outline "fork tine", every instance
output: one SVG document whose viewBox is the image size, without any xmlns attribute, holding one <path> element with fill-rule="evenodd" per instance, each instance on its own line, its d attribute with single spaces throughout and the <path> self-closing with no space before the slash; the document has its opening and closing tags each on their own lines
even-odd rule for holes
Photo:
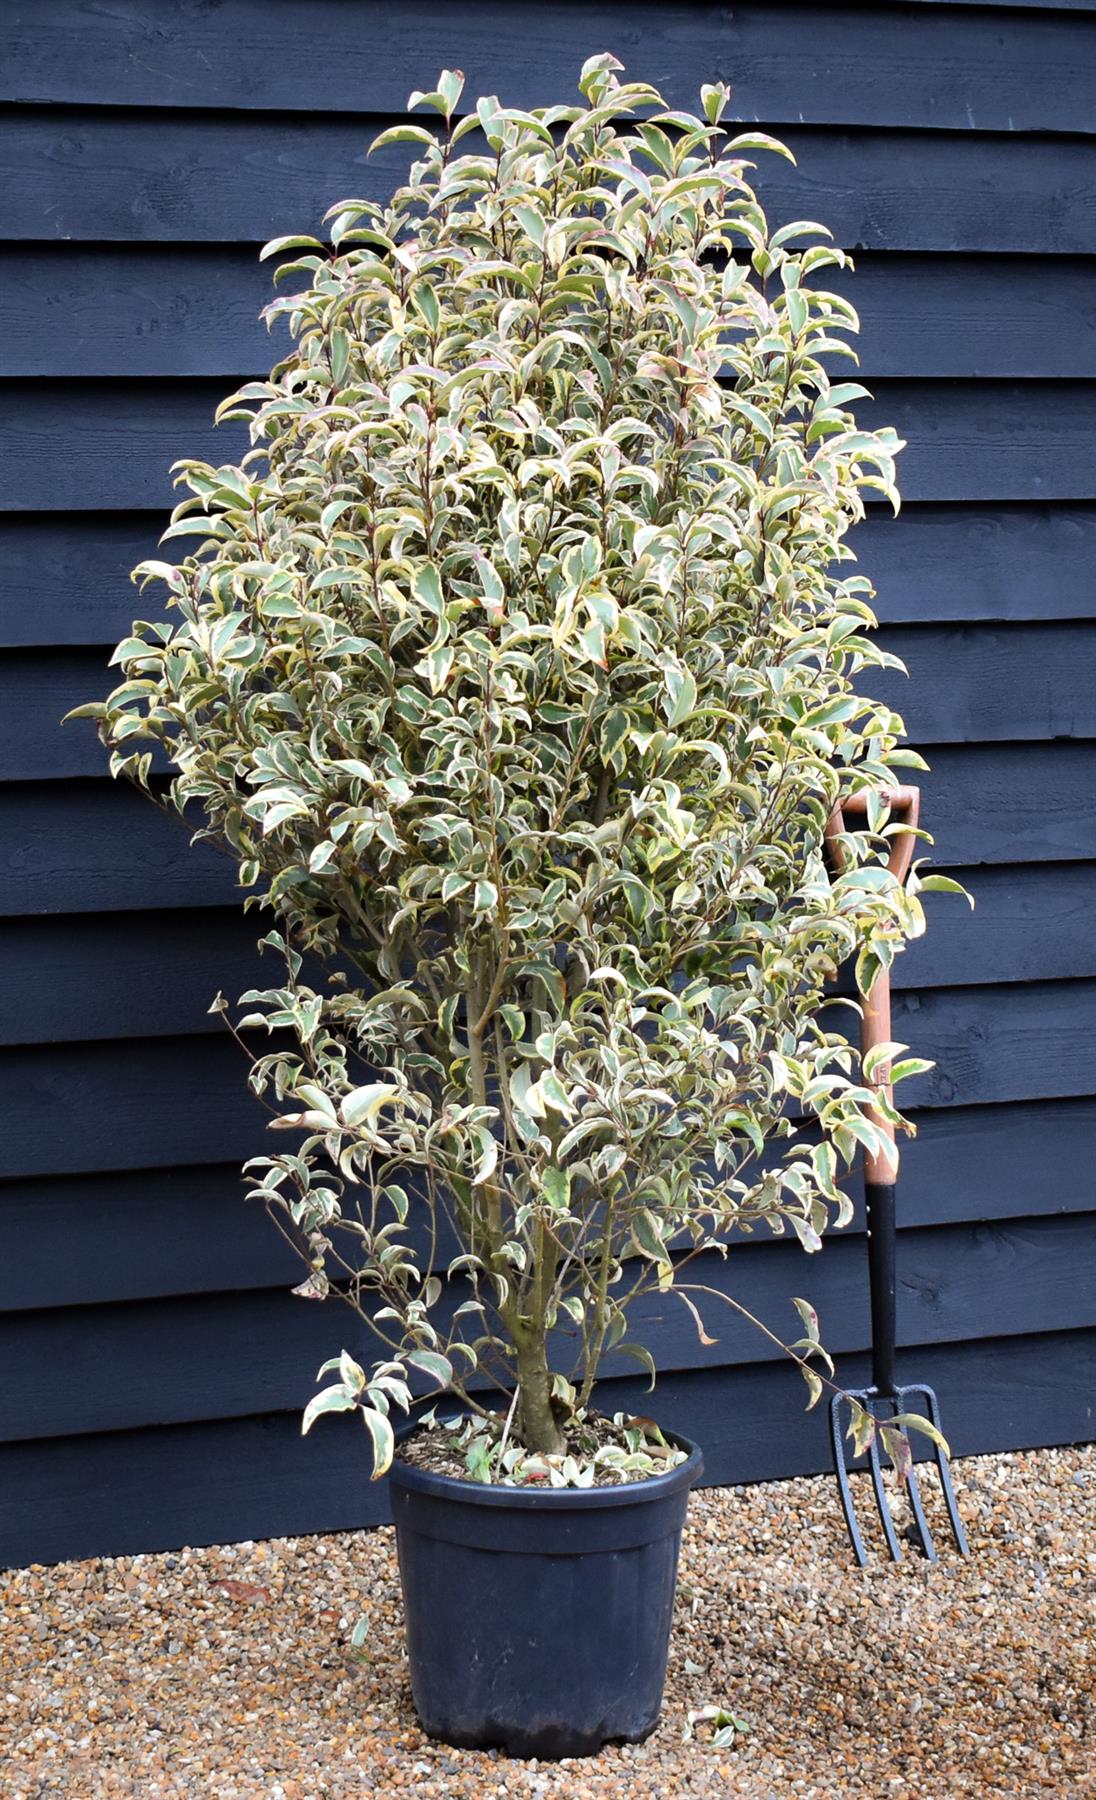
<svg viewBox="0 0 1096 1800">
<path fill-rule="evenodd" d="M 919 1548 L 927 1561 L 934 1563 L 938 1561 L 938 1555 L 925 1512 L 915 1466 L 912 1462 L 905 1480 L 908 1499 L 914 1522 L 914 1532 L 919 1540 Z M 919 1388 L 900 1387 L 896 1389 L 892 1405 L 893 1413 L 900 1413 L 903 1409 L 903 1396 L 911 1392 L 926 1392 Z"/>
<path fill-rule="evenodd" d="M 873 1489 L 880 1519 L 891 1560 L 895 1562 L 901 1561 L 901 1551 L 896 1534 L 888 1500 L 882 1477 L 882 1466 L 879 1454 L 877 1439 L 874 1435 L 868 1449 L 868 1455 Z"/>
<path fill-rule="evenodd" d="M 938 1556 L 924 1510 L 915 1469 L 911 1466 L 906 1481 L 909 1503 L 913 1516 L 916 1532 L 920 1540 L 920 1548 L 926 1560 L 932 1563 L 938 1562 Z"/>
<path fill-rule="evenodd" d="M 864 1568 L 867 1564 L 867 1554 L 856 1518 L 848 1475 L 842 1412 L 842 1396 L 836 1394 L 830 1403 L 830 1432 L 834 1466 L 848 1535 L 859 1567 Z"/>
<path fill-rule="evenodd" d="M 938 1472 L 950 1527 L 957 1549 L 961 1555 L 968 1556 L 970 1552 L 951 1479 L 949 1462 L 938 1444 L 933 1442 L 932 1449 Z M 934 1390 L 926 1385 L 918 1384 L 904 1387 L 898 1391 L 900 1404 L 904 1404 L 904 1396 L 908 1394 L 921 1395 L 927 1403 L 926 1408 L 930 1421 L 938 1431 L 942 1430 L 939 1404 Z"/>
</svg>

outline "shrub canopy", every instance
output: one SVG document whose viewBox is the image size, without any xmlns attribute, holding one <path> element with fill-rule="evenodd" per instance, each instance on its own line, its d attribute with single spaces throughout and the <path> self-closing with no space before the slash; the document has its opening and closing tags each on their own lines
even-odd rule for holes
<svg viewBox="0 0 1096 1800">
<path fill-rule="evenodd" d="M 701 117 L 674 111 L 603 55 L 582 70 L 583 104 L 519 112 L 488 97 L 458 123 L 459 75 L 412 99 L 441 115 L 441 130 L 406 124 L 376 141 L 413 141 L 418 159 L 388 206 L 350 199 L 333 211 L 330 240 L 278 239 L 303 287 L 268 310 L 292 326 L 292 353 L 219 409 L 250 421 L 253 447 L 240 466 L 178 465 L 186 492 L 166 538 L 200 539 L 182 563 L 144 562 L 137 575 L 166 582 L 176 622 L 139 622 L 117 653 L 125 679 L 101 712 L 115 770 L 154 787 L 146 738 L 159 740 L 173 763 L 170 804 L 200 811 L 199 833 L 225 846 L 273 919 L 285 979 L 245 998 L 243 1029 L 277 1033 L 251 1079 L 304 1145 L 254 1163 L 252 1183 L 311 1263 L 306 1292 L 348 1297 L 387 1340 L 369 1373 L 349 1355 L 314 1409 L 361 1405 L 383 1468 L 392 1450 L 389 1412 L 424 1375 L 483 1404 L 482 1380 L 517 1388 L 514 1440 L 528 1452 L 559 1453 L 562 1413 L 587 1400 L 598 1363 L 615 1348 L 653 1368 L 648 1347 L 627 1342 L 627 1308 L 645 1292 L 674 1287 L 693 1309 L 685 1269 L 736 1231 L 792 1229 L 813 1250 L 831 1212 L 848 1216 L 837 1175 L 875 1135 L 852 1051 L 823 1015 L 824 982 L 855 953 L 862 987 L 922 923 L 919 902 L 888 875 L 885 790 L 902 762 L 900 718 L 853 687 L 863 668 L 892 661 L 871 640 L 870 590 L 844 541 L 872 491 L 894 502 L 895 432 L 858 430 L 849 406 L 866 390 L 830 381 L 856 314 L 818 280 L 846 259 L 812 223 L 771 230 L 748 178 L 754 152 L 789 153 L 758 133 L 729 137 L 719 123 L 728 92 L 706 87 Z M 846 832 L 841 876 L 823 864 L 823 831 L 836 801 L 870 789 L 864 829 Z M 816 1357 L 813 1317 L 804 1305 L 803 1358 Z M 301 956 L 330 959 L 318 978 Z"/>
</svg>

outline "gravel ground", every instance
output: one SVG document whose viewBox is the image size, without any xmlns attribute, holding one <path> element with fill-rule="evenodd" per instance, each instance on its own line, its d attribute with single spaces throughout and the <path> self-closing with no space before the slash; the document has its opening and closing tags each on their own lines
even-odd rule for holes
<svg viewBox="0 0 1096 1800">
<path fill-rule="evenodd" d="M 1069 1800 L 1096 1793 L 1096 1448 L 972 1458 L 955 1466 L 957 1485 L 975 1556 L 965 1564 L 948 1551 L 935 1569 L 916 1559 L 854 1571 L 828 1478 L 701 1492 L 692 1497 L 663 1722 L 648 1743 L 557 1766 L 447 1750 L 424 1739 L 415 1724 L 403 1652 L 393 1535 L 388 1529 L 33 1568 L 1 1576 L 0 1793 L 8 1800 L 136 1795 L 231 1800 L 323 1800 L 416 1793 L 425 1800 L 608 1800 L 747 1795 L 756 1800 L 1050 1795 Z M 748 1726 L 729 1749 L 712 1747 L 702 1722 L 686 1742 L 688 1711 L 722 1702 Z M 352 1651 L 350 1632 L 361 1616 L 370 1620 L 365 1651 Z"/>
</svg>

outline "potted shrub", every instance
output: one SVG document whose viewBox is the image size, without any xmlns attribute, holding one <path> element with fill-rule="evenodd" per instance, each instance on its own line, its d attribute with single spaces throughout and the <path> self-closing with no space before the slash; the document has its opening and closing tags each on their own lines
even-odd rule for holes
<svg viewBox="0 0 1096 1800">
<path fill-rule="evenodd" d="M 277 240 L 302 287 L 268 309 L 290 320 L 295 345 L 266 381 L 246 384 L 218 416 L 249 419 L 253 447 L 240 466 L 177 465 L 185 493 L 166 538 L 200 540 L 182 562 L 146 561 L 136 576 L 166 583 L 176 622 L 139 621 L 116 653 L 125 681 L 96 712 L 115 772 L 159 793 L 149 740 L 165 749 L 174 773 L 164 799 L 236 859 L 280 971 L 232 1023 L 288 1147 L 249 1164 L 251 1186 L 309 1265 L 300 1294 L 342 1299 L 361 1321 L 303 1418 L 351 1410 L 364 1422 L 376 1475 L 391 1469 L 416 1700 L 427 1729 L 450 1740 L 560 1756 L 650 1731 L 661 1701 L 678 1540 L 700 1450 L 645 1418 L 602 1416 L 594 1382 L 634 1360 L 655 1380 L 655 1356 L 635 1321 L 651 1295 L 673 1297 L 709 1343 L 726 1293 L 709 1271 L 742 1233 L 794 1231 L 808 1250 L 851 1211 L 838 1183 L 860 1145 L 878 1148 L 870 1083 L 825 1012 L 828 979 L 853 955 L 862 989 L 922 922 L 915 881 L 902 890 L 888 873 L 886 786 L 904 763 L 899 717 L 853 687 L 865 667 L 892 662 L 870 639 L 869 589 L 844 541 L 871 490 L 894 501 L 895 433 L 857 429 L 848 405 L 865 390 L 829 380 L 856 314 L 817 279 L 845 259 L 813 224 L 771 231 L 748 179 L 751 153 L 782 147 L 720 126 L 729 91 L 706 86 L 699 117 L 673 111 L 605 54 L 584 65 L 580 104 L 523 112 L 488 98 L 460 117 L 460 74 L 413 98 L 441 122 L 398 126 L 376 142 L 413 142 L 418 160 L 388 206 L 352 199 L 333 210 L 329 247 L 310 237 Z M 827 874 L 822 839 L 836 802 L 867 794 L 863 828 L 846 832 L 840 876 Z M 797 1301 L 804 1325 L 791 1349 L 817 1398 L 828 1366 L 810 1306 Z M 397 1451 L 395 1427 L 429 1390 L 452 1398 Z M 380 1339 L 379 1360 L 358 1359 L 365 1326 Z"/>
</svg>

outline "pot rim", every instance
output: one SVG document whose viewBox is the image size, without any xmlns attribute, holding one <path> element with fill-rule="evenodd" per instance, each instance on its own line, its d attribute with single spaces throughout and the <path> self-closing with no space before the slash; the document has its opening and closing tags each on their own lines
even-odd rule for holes
<svg viewBox="0 0 1096 1800">
<path fill-rule="evenodd" d="M 676 1447 L 688 1451 L 686 1460 L 663 1474 L 632 1481 L 584 1489 L 511 1486 L 500 1483 L 483 1483 L 426 1470 L 395 1459 L 389 1470 L 389 1481 L 405 1490 L 463 1504 L 534 1511 L 575 1511 L 629 1506 L 659 1501 L 695 1484 L 703 1470 L 703 1451 L 682 1433 L 666 1430 L 663 1435 Z"/>
</svg>

